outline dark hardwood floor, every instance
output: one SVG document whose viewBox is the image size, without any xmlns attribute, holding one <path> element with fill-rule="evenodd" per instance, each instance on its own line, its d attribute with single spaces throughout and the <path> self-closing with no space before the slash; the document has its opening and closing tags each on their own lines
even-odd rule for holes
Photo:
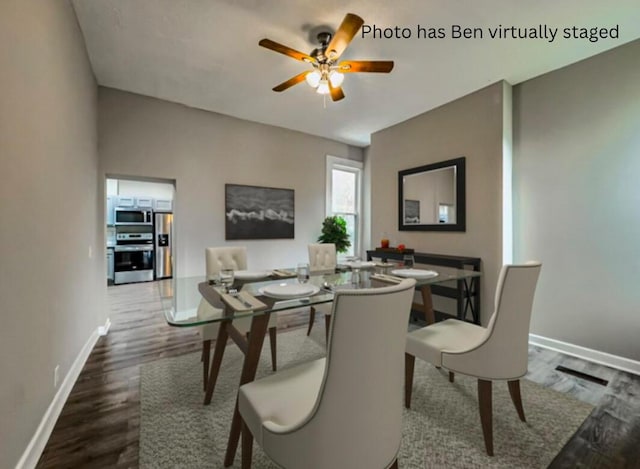
<svg viewBox="0 0 640 469">
<path fill-rule="evenodd" d="M 38 464 L 39 468 L 113 467 L 131 468 L 138 467 L 139 415 L 139 373 L 141 364 L 167 357 L 200 351 L 201 341 L 196 328 L 175 328 L 167 325 L 162 314 L 156 282 L 112 287 L 108 289 L 111 325 L 108 336 L 100 338 L 83 369 L 61 414 Z M 529 379 L 596 404 L 596 409 L 550 465 L 554 468 L 640 468 L 640 377 L 592 364 L 543 349 L 531 347 Z M 294 312 L 278 316 L 279 329 L 306 326 L 309 319 L 307 312 Z M 555 371 L 558 363 L 610 381 L 606 387 Z M 317 317 L 316 327 L 324 327 L 323 318 Z"/>
</svg>

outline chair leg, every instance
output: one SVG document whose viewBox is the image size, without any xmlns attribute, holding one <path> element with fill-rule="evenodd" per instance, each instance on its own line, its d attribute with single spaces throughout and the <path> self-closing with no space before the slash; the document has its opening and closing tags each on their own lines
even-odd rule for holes
<svg viewBox="0 0 640 469">
<path fill-rule="evenodd" d="M 449 381 L 450 383 L 454 383 L 455 373 L 451 371 L 449 371 Z"/>
<path fill-rule="evenodd" d="M 331 322 L 331 315 L 325 315 L 325 334 L 326 344 L 328 345 L 329 338 L 329 334 Z"/>
<path fill-rule="evenodd" d="M 308 326 L 307 336 L 311 335 L 310 334 L 315 321 L 315 309 L 314 307 L 310 307 L 309 325 Z"/>
<path fill-rule="evenodd" d="M 397 458 L 392 465 L 391 464 L 390 469 L 398 469 L 398 463 Z"/>
<path fill-rule="evenodd" d="M 277 363 L 276 344 L 277 328 L 275 327 L 271 327 L 273 328 L 269 328 L 269 333 L 271 353 L 272 365 L 272 369 L 274 372 L 277 371 Z"/>
<path fill-rule="evenodd" d="M 512 381 L 508 381 L 508 386 L 511 398 L 517 411 L 519 417 L 521 421 L 526 422 L 526 421 L 522 404 L 520 389 L 520 384 L 519 380 L 514 380 Z"/>
<path fill-rule="evenodd" d="M 242 457 L 241 466 L 242 469 L 250 469 L 252 462 L 252 456 L 253 436 L 249 428 L 242 419 L 242 452 L 241 459 Z"/>
<path fill-rule="evenodd" d="M 201 360 L 203 364 L 203 390 L 206 391 L 206 389 L 208 378 L 210 358 L 211 340 L 204 340 L 202 344 L 202 349 Z"/>
<path fill-rule="evenodd" d="M 478 379 L 478 391 L 479 409 L 486 451 L 489 456 L 493 456 L 493 444 L 492 421 L 492 381 L 486 380 Z"/>
<path fill-rule="evenodd" d="M 412 392 L 414 372 L 415 356 L 405 353 L 405 406 L 408 410 L 410 408 Z"/>
</svg>

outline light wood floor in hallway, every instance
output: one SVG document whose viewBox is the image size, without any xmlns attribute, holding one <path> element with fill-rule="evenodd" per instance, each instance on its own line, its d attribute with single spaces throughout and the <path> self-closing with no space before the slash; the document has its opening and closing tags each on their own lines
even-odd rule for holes
<svg viewBox="0 0 640 469">
<path fill-rule="evenodd" d="M 140 366 L 151 361 L 201 350 L 201 343 L 197 328 L 178 328 L 167 326 L 163 316 L 156 282 L 109 287 L 108 292 L 111 326 L 108 336 L 100 338 L 83 369 L 61 414 L 38 464 L 40 468 L 72 468 L 97 467 L 138 468 L 138 451 L 140 412 L 139 389 Z M 529 379 L 596 404 L 595 410 L 552 463 L 552 468 L 640 468 L 640 377 L 592 364 L 543 349 L 530 347 Z M 306 327 L 309 314 L 298 312 L 278 315 L 279 328 Z M 609 384 L 604 386 L 555 371 L 558 364 L 608 380 Z M 318 316 L 316 327 L 324 327 L 324 319 Z"/>
</svg>

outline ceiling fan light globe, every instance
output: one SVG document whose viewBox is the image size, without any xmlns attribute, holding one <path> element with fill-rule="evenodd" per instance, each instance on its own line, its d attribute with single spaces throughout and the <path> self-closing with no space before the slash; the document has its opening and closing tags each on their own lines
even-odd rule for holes
<svg viewBox="0 0 640 469">
<path fill-rule="evenodd" d="M 306 75 L 306 81 L 311 87 L 316 88 L 318 87 L 321 80 L 321 73 L 317 70 L 315 70 L 310 73 Z"/>
<path fill-rule="evenodd" d="M 327 80 L 323 79 L 322 81 L 321 79 L 316 90 L 317 93 L 323 95 L 329 94 L 330 90 L 329 89 L 329 84 Z"/>
<path fill-rule="evenodd" d="M 340 87 L 343 82 L 344 78 L 344 74 L 341 73 L 337 71 L 334 70 L 330 72 L 329 77 L 330 82 L 333 87 Z"/>
</svg>

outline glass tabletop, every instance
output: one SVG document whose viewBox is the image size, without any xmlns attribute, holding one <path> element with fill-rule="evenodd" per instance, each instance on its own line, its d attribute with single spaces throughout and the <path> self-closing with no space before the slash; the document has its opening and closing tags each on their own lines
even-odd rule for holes
<svg viewBox="0 0 640 469">
<path fill-rule="evenodd" d="M 261 303 L 265 306 L 258 309 L 236 311 L 222 300 L 223 288 L 202 276 L 192 277 L 180 277 L 158 282 L 162 308 L 168 325 L 185 327 L 202 325 L 230 319 L 234 319 L 304 307 L 333 301 L 335 291 L 342 289 L 378 288 L 392 285 L 400 279 L 385 268 L 384 272 L 375 273 L 370 271 L 348 272 L 311 273 L 308 284 L 317 287 L 318 292 L 309 296 L 297 298 L 272 298 L 264 294 L 264 287 L 295 285 L 299 283 L 295 277 L 289 278 L 271 278 L 259 281 L 236 281 L 232 287 L 242 294 L 240 301 L 247 299 Z M 427 278 L 416 278 L 416 287 L 445 282 L 469 279 L 481 276 L 480 272 L 469 270 L 443 269 L 433 269 L 438 275 Z"/>
</svg>

